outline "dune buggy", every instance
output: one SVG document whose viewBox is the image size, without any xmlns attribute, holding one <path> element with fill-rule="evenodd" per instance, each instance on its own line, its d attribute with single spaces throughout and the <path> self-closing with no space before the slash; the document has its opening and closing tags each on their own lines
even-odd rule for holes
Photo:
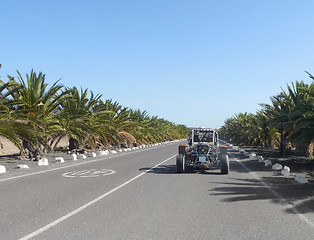
<svg viewBox="0 0 314 240">
<path fill-rule="evenodd" d="M 196 128 L 192 129 L 188 136 L 188 145 L 179 145 L 179 152 L 176 158 L 176 169 L 177 173 L 181 173 L 185 172 L 186 166 L 191 166 L 195 169 L 199 169 L 203 170 L 216 168 L 220 168 L 222 174 L 229 174 L 229 158 L 227 154 L 227 146 L 220 146 L 219 143 L 218 133 L 214 129 L 208 128 Z"/>
</svg>

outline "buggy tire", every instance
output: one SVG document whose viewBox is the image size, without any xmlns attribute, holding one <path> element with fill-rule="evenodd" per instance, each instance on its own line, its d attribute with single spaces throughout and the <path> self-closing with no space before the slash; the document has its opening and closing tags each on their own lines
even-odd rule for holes
<svg viewBox="0 0 314 240">
<path fill-rule="evenodd" d="M 220 162 L 221 174 L 228 174 L 229 172 L 229 159 L 228 155 L 222 155 L 220 159 Z"/>
<path fill-rule="evenodd" d="M 176 172 L 179 173 L 184 173 L 185 171 L 185 159 L 183 154 L 178 154 L 176 158 Z"/>
</svg>

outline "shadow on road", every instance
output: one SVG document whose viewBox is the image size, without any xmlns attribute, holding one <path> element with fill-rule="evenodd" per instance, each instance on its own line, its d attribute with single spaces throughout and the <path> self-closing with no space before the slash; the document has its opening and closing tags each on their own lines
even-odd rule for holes
<svg viewBox="0 0 314 240">
<path fill-rule="evenodd" d="M 295 207 L 289 207 L 286 211 L 289 213 L 296 213 L 295 209 L 300 213 L 314 212 L 314 181 L 310 178 L 310 183 L 302 185 L 296 183 L 293 178 L 286 178 L 275 172 L 270 167 L 265 167 L 264 164 L 243 155 L 235 151 L 230 151 L 230 155 L 235 157 L 250 170 L 255 172 L 259 172 L 260 177 L 260 181 L 257 179 L 237 179 L 232 183 L 223 182 L 219 184 L 228 185 L 228 186 L 216 188 L 209 191 L 217 192 L 213 195 L 224 195 L 229 196 L 224 200 L 228 202 L 268 199 L 279 204 L 290 204 Z M 303 158 L 294 157 L 279 159 L 275 158 L 271 158 L 272 156 L 270 152 L 264 159 L 270 158 L 274 164 L 275 162 L 286 165 L 292 169 L 292 173 L 302 172 L 306 170 L 313 169 L 313 161 L 304 161 Z M 247 173 L 247 170 L 236 162 L 231 158 L 230 164 L 231 172 Z"/>
<path fill-rule="evenodd" d="M 221 175 L 220 170 L 219 168 L 219 173 L 217 168 L 214 169 L 204 170 L 194 169 L 193 166 L 186 166 L 185 171 L 185 173 L 177 173 L 176 170 L 176 166 L 174 165 L 161 165 L 149 171 L 148 172 L 148 173 L 163 174 L 193 174 L 212 175 Z M 146 171 L 152 168 L 150 167 L 144 167 L 146 168 L 141 168 L 138 170 L 142 171 Z"/>
<path fill-rule="evenodd" d="M 153 169 L 152 170 L 151 167 L 140 168 L 139 170 L 142 171 L 148 171 L 148 173 L 163 174 L 175 174 L 176 172 L 176 166 L 174 165 L 161 165 L 157 167 Z M 147 170 L 151 169 L 150 171 Z"/>
<path fill-rule="evenodd" d="M 289 206 L 286 213 L 296 213 L 295 209 L 300 213 L 314 212 L 314 201 L 313 197 L 314 193 L 312 184 L 304 185 L 299 185 L 291 180 L 285 178 L 261 177 L 260 181 L 256 179 L 233 179 L 233 182 L 213 182 L 225 186 L 213 188 L 209 190 L 212 195 L 227 196 L 224 200 L 226 202 L 249 201 L 269 199 L 274 203 L 282 205 L 289 204 L 294 207 Z"/>
</svg>

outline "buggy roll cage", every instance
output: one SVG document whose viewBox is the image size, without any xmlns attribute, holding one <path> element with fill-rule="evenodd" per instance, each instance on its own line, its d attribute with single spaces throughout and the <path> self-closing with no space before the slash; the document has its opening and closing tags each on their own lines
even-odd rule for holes
<svg viewBox="0 0 314 240">
<path fill-rule="evenodd" d="M 217 145 L 218 147 L 219 145 L 219 136 L 215 129 L 211 128 L 195 128 L 191 130 L 188 136 L 188 141 L 191 146 L 195 144 L 195 143 L 204 142 L 212 143 L 213 146 Z"/>
</svg>

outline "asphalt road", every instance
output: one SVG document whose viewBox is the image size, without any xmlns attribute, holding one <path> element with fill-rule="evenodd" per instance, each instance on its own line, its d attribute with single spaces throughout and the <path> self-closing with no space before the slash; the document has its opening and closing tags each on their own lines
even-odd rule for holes
<svg viewBox="0 0 314 240">
<path fill-rule="evenodd" d="M 291 195 L 287 194 L 279 188 L 284 182 L 277 183 L 269 179 L 251 163 L 236 158 L 236 153 L 230 152 L 230 163 L 231 171 L 229 175 L 221 175 L 218 170 L 199 172 L 195 171 L 182 174 L 175 174 L 175 157 L 179 143 L 171 143 L 166 145 L 119 154 L 80 160 L 73 165 L 67 163 L 47 170 L 43 167 L 35 170 L 29 170 L 1 175 L 0 182 L 0 240 L 22 239 L 124 239 L 314 239 L 314 220 L 313 211 L 305 206 L 299 209 L 291 199 Z"/>
</svg>

